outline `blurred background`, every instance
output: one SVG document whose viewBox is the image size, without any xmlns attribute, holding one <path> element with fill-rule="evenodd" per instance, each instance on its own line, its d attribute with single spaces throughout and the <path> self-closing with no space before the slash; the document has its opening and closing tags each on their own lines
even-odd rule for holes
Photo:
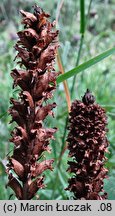
<svg viewBox="0 0 115 216">
<path fill-rule="evenodd" d="M 60 56 L 65 72 L 84 62 L 114 46 L 115 46 L 115 0 L 96 0 L 91 1 L 89 0 L 85 1 L 85 14 L 87 18 L 85 31 L 79 61 L 78 60 L 78 53 L 81 42 L 80 25 L 80 7 L 79 0 L 10 0 L 0 0 L 0 200 L 7 200 L 13 192 L 10 188 L 6 189 L 5 186 L 7 183 L 7 176 L 5 172 L 6 156 L 12 152 L 13 144 L 9 143 L 10 132 L 14 126 L 8 123 L 11 119 L 7 112 L 9 105 L 9 98 L 17 96 L 18 89 L 12 91 L 12 79 L 10 75 L 11 70 L 15 67 L 16 63 L 13 61 L 16 54 L 14 48 L 13 48 L 17 40 L 16 32 L 22 29 L 21 23 L 21 16 L 19 12 L 20 9 L 32 11 L 32 6 L 36 3 L 51 15 L 51 21 L 56 20 L 59 31 L 60 50 Z M 107 155 L 108 159 L 106 166 L 109 170 L 109 178 L 105 180 L 104 187 L 108 194 L 108 199 L 115 199 L 115 56 L 113 55 L 77 75 L 74 89 L 72 97 L 72 102 L 75 98 L 80 99 L 88 87 L 93 92 L 96 97 L 97 102 L 106 109 L 108 117 L 108 139 L 110 143 L 109 152 Z M 55 136 L 55 141 L 51 141 L 52 155 L 45 155 L 46 158 L 55 158 L 54 168 L 55 166 L 54 172 L 45 171 L 46 177 L 45 182 L 47 185 L 46 189 L 39 191 L 40 199 L 50 200 L 51 199 L 71 199 L 72 194 L 64 190 L 68 185 L 67 180 L 70 175 L 66 172 L 67 166 L 68 168 L 67 161 L 68 150 L 64 151 L 65 142 L 66 138 L 65 123 L 68 112 L 67 105 L 63 83 L 61 83 L 57 88 L 53 101 L 56 101 L 57 107 L 55 110 L 55 119 L 49 118 L 45 120 L 46 127 L 57 127 L 58 131 Z M 67 81 L 69 89 L 71 90 L 73 84 L 73 77 Z M 57 64 L 55 69 L 59 71 Z M 13 195 L 11 199 L 16 199 Z"/>
</svg>

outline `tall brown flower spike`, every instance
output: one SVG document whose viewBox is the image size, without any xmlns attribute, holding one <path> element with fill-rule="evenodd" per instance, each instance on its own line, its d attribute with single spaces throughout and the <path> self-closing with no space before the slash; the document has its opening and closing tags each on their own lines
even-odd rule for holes
<svg viewBox="0 0 115 216">
<path fill-rule="evenodd" d="M 11 133 L 12 138 L 9 140 L 14 143 L 14 148 L 13 153 L 11 157 L 9 157 L 9 162 L 7 171 L 9 176 L 9 181 L 7 185 L 13 189 L 17 198 L 20 199 L 32 199 L 36 193 L 39 189 L 44 187 L 44 176 L 41 174 L 47 169 L 52 170 L 53 159 L 40 162 L 39 161 L 44 151 L 50 152 L 49 143 L 50 139 L 54 139 L 53 135 L 57 129 L 55 128 L 45 128 L 43 122 L 47 115 L 53 115 L 52 109 L 56 107 L 56 103 L 50 104 L 47 103 L 47 100 L 52 98 L 53 92 L 56 88 L 56 79 L 57 75 L 54 68 L 54 62 L 58 45 L 57 39 L 58 31 L 53 31 L 54 24 L 48 21 L 49 15 L 44 12 L 41 8 L 35 5 L 33 14 L 22 10 L 20 11 L 23 17 L 22 24 L 24 24 L 24 30 L 18 32 L 19 39 L 15 47 L 18 53 L 16 57 L 20 59 L 18 63 L 21 69 L 16 69 L 12 70 L 11 75 L 14 80 L 14 87 L 19 86 L 21 89 L 18 100 L 11 98 L 11 106 L 9 112 L 13 118 L 11 122 L 15 121 L 17 125 Z"/>
<path fill-rule="evenodd" d="M 106 160 L 104 153 L 107 152 L 108 143 L 106 135 L 106 131 L 107 119 L 105 112 L 105 110 L 95 103 L 95 98 L 88 89 L 81 101 L 77 100 L 72 103 L 69 121 L 69 132 L 67 140 L 68 142 L 69 156 L 73 158 L 73 161 L 68 162 L 69 166 L 68 171 L 71 173 L 75 173 L 73 177 L 69 179 L 69 185 L 67 189 L 74 193 L 74 199 L 79 199 L 79 200 L 83 199 L 88 200 L 103 200 L 107 198 L 107 193 L 103 189 L 103 181 L 107 174 L 108 169 L 104 168 L 104 164 Z"/>
</svg>

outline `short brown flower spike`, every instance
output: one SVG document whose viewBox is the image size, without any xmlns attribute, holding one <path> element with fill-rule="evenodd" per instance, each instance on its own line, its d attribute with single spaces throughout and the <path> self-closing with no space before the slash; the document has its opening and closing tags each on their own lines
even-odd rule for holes
<svg viewBox="0 0 115 216">
<path fill-rule="evenodd" d="M 68 171 L 75 174 L 69 181 L 69 185 L 67 189 L 74 193 L 74 199 L 80 200 L 84 199 L 85 200 L 102 200 L 107 199 L 107 193 L 103 189 L 103 181 L 107 176 L 108 169 L 104 168 L 104 164 L 107 158 L 103 155 L 107 152 L 108 142 L 106 135 L 107 130 L 106 128 L 107 122 L 107 118 L 105 112 L 105 110 L 95 103 L 95 99 L 91 92 L 88 89 L 81 101 L 77 100 L 72 103 L 70 114 L 69 123 L 69 132 L 67 140 L 68 142 L 69 156 L 73 158 L 73 161 L 68 162 L 69 166 Z"/>
<path fill-rule="evenodd" d="M 13 69 L 11 75 L 14 80 L 14 87 L 19 86 L 21 90 L 19 94 L 18 100 L 11 98 L 11 106 L 9 112 L 13 118 L 11 122 L 15 121 L 17 125 L 11 133 L 12 137 L 10 141 L 14 143 L 14 148 L 12 156 L 9 157 L 9 162 L 7 171 L 9 176 L 8 186 L 13 189 L 17 198 L 24 200 L 24 199 L 28 200 L 33 198 L 38 190 L 44 187 L 44 176 L 41 174 L 47 169 L 52 170 L 53 159 L 47 160 L 44 159 L 42 162 L 39 162 L 42 156 L 44 151 L 50 152 L 49 143 L 50 139 L 54 139 L 53 135 L 57 129 L 55 128 L 45 128 L 44 124 L 43 122 L 47 115 L 53 115 L 52 109 L 56 107 L 56 103 L 48 104 L 47 100 L 52 98 L 53 92 L 56 88 L 56 79 L 57 75 L 54 68 L 54 62 L 58 45 L 57 39 L 58 31 L 53 30 L 54 24 L 48 21 L 49 15 L 44 12 L 41 8 L 35 5 L 33 14 L 22 10 L 20 11 L 23 17 L 22 22 L 24 25 L 24 30 L 18 32 L 19 39 L 15 47 L 18 53 L 16 57 L 20 59 L 18 63 L 21 69 Z"/>
</svg>

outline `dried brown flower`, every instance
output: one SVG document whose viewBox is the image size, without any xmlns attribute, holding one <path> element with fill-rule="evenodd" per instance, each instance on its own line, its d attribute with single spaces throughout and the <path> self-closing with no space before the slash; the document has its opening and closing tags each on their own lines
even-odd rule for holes
<svg viewBox="0 0 115 216">
<path fill-rule="evenodd" d="M 107 193 L 103 189 L 103 181 L 107 176 L 107 169 L 103 167 L 106 160 L 105 152 L 107 152 L 108 142 L 106 135 L 107 130 L 106 128 L 107 122 L 107 118 L 105 112 L 105 110 L 95 103 L 95 98 L 88 89 L 81 101 L 77 100 L 72 103 L 70 114 L 69 123 L 69 132 L 67 140 L 68 141 L 69 157 L 73 157 L 73 161 L 68 162 L 69 166 L 68 171 L 75 174 L 69 181 L 69 185 L 67 189 L 74 193 L 74 199 L 97 200 L 102 200 L 107 198 Z"/>
<path fill-rule="evenodd" d="M 20 199 L 32 199 L 40 188 L 44 188 L 44 177 L 42 173 L 47 169 L 52 170 L 53 159 L 47 160 L 40 162 L 39 161 L 44 151 L 50 152 L 49 143 L 51 139 L 54 139 L 53 135 L 57 129 L 55 128 L 45 128 L 43 122 L 47 115 L 51 115 L 54 116 L 52 109 L 56 107 L 56 103 L 50 104 L 47 103 L 47 100 L 52 98 L 53 92 L 56 88 L 56 78 L 58 74 L 55 73 L 54 62 L 58 45 L 57 39 L 58 31 L 53 30 L 54 24 L 48 21 L 49 14 L 47 14 L 39 7 L 35 5 L 33 14 L 22 10 L 20 11 L 23 17 L 22 22 L 24 25 L 24 30 L 18 32 L 19 39 L 16 44 L 15 48 L 18 52 L 16 58 L 19 58 L 18 64 L 20 65 L 20 69 L 16 68 L 12 70 L 11 75 L 14 80 L 14 89 L 17 85 L 21 88 L 18 99 L 10 98 L 11 106 L 9 112 L 12 117 L 11 123 L 15 121 L 17 125 L 11 133 L 11 137 L 10 141 L 14 143 L 13 155 L 8 158 L 9 160 L 7 172 L 9 176 L 9 181 L 7 185 L 11 187 L 14 191 L 17 198 Z M 15 173 L 16 175 L 12 174 Z"/>
</svg>

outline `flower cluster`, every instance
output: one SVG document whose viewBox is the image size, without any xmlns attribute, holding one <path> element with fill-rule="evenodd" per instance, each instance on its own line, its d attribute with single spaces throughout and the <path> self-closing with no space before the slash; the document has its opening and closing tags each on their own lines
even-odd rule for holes
<svg viewBox="0 0 115 216">
<path fill-rule="evenodd" d="M 22 22 L 24 26 L 24 30 L 18 32 L 19 39 L 15 46 L 17 53 L 16 59 L 19 58 L 18 64 L 20 65 L 20 69 L 16 68 L 12 70 L 11 75 L 14 81 L 13 87 L 20 86 L 20 91 L 18 99 L 11 98 L 11 107 L 9 108 L 9 112 L 12 117 L 11 123 L 16 121 L 17 125 L 11 133 L 11 137 L 10 141 L 14 143 L 13 155 L 8 158 L 9 160 L 7 172 L 9 176 L 9 181 L 7 185 L 13 189 L 17 198 L 20 199 L 26 199 L 28 200 L 33 198 L 38 190 L 39 189 L 44 187 L 44 176 L 41 174 L 47 169 L 52 170 L 53 159 L 47 160 L 40 160 L 44 151 L 50 152 L 49 143 L 51 139 L 54 139 L 53 135 L 57 129 L 55 128 L 46 128 L 44 125 L 44 119 L 49 115 L 54 116 L 52 109 L 56 107 L 56 103 L 50 104 L 46 102 L 53 97 L 53 92 L 56 88 L 56 78 L 58 74 L 55 72 L 54 63 L 57 47 L 58 49 L 58 40 L 57 42 L 58 31 L 53 30 L 54 24 L 48 20 L 50 14 L 47 14 L 39 7 L 35 4 L 33 13 L 26 12 L 22 10 L 20 11 L 23 17 Z"/>
<path fill-rule="evenodd" d="M 69 179 L 69 185 L 67 189 L 74 193 L 74 199 L 97 200 L 102 200 L 107 198 L 107 193 L 103 189 L 103 181 L 107 176 L 107 169 L 103 167 L 106 160 L 105 152 L 107 152 L 108 142 L 106 135 L 107 129 L 106 127 L 107 123 L 107 118 L 105 112 L 105 110 L 95 103 L 95 98 L 88 89 L 81 101 L 77 100 L 72 103 L 70 115 L 69 120 L 69 127 L 68 125 L 69 132 L 67 140 L 68 141 L 69 157 L 73 157 L 73 161 L 68 162 L 69 166 L 68 171 L 71 173 L 75 173 L 73 177 Z"/>
</svg>

